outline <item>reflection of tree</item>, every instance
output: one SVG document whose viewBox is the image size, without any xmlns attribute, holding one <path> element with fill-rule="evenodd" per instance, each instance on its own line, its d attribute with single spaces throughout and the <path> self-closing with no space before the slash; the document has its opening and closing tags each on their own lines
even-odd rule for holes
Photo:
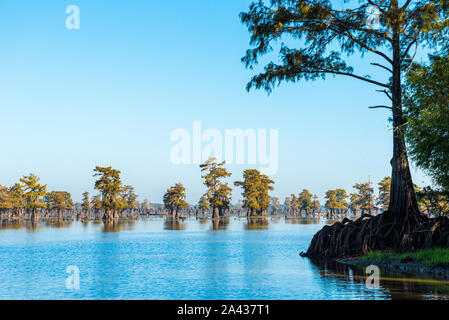
<svg viewBox="0 0 449 320">
<path fill-rule="evenodd" d="M 70 220 L 59 219 L 55 219 L 53 220 L 47 220 L 49 221 L 45 222 L 45 226 L 48 226 L 56 228 L 62 228 L 69 227 L 72 223 L 74 221 Z"/>
<path fill-rule="evenodd" d="M 209 219 L 208 217 L 197 217 L 196 219 L 198 220 L 200 224 L 204 224 L 208 223 Z"/>
<path fill-rule="evenodd" d="M 310 218 L 305 219 L 303 218 L 297 218 L 285 217 L 285 223 L 288 224 L 303 224 L 307 225 L 312 224 L 318 224 L 320 223 L 320 219 Z"/>
<path fill-rule="evenodd" d="M 102 231 L 105 232 L 118 232 L 126 230 L 133 230 L 135 226 L 135 221 L 133 220 L 119 220 L 117 221 L 105 221 L 103 227 Z"/>
<path fill-rule="evenodd" d="M 186 229 L 186 225 L 182 219 L 179 219 L 167 218 L 164 223 L 164 230 L 184 230 Z"/>
<path fill-rule="evenodd" d="M 22 221 L 14 220 L 10 220 L 4 219 L 6 220 L 2 220 L 0 226 L 0 230 L 17 230 L 22 228 L 26 226 L 26 225 L 27 224 Z"/>
<path fill-rule="evenodd" d="M 226 230 L 230 222 L 230 217 L 228 216 L 217 219 L 213 219 L 213 230 Z"/>
<path fill-rule="evenodd" d="M 426 280 L 406 275 L 402 273 L 381 271 L 380 286 L 384 291 L 388 292 L 390 299 L 427 299 L 431 297 L 449 298 L 449 286 L 445 283 L 438 281 Z M 364 283 L 368 275 L 365 272 L 365 267 L 356 267 L 345 264 L 327 260 L 316 260 L 310 259 L 311 263 L 318 268 L 320 275 L 324 277 L 331 277 L 342 281 L 354 283 Z"/>
<path fill-rule="evenodd" d="M 254 218 L 248 217 L 247 219 L 247 223 L 245 224 L 244 225 L 245 230 L 268 230 L 269 226 L 269 220 L 265 218 Z"/>
</svg>

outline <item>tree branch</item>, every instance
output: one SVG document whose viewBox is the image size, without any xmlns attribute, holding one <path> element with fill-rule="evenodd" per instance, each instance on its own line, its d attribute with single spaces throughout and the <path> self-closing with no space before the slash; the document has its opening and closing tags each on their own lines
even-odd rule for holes
<svg viewBox="0 0 449 320">
<path fill-rule="evenodd" d="M 350 73 L 346 72 L 342 72 L 330 70 L 321 70 L 321 72 L 326 73 L 334 74 L 339 75 L 349 76 L 363 81 L 390 89 L 390 86 L 386 84 L 360 76 Z"/>
<path fill-rule="evenodd" d="M 379 106 L 372 106 L 368 108 L 372 109 L 381 108 L 385 108 L 391 110 L 394 108 L 390 107 L 381 105 Z"/>
<path fill-rule="evenodd" d="M 388 92 L 387 90 L 377 90 L 375 91 L 385 93 L 390 100 L 393 101 L 392 97 Z"/>
<path fill-rule="evenodd" d="M 377 63 L 371 63 L 371 65 L 380 67 L 390 72 L 391 73 L 393 73 L 393 70 L 387 67 Z"/>
</svg>

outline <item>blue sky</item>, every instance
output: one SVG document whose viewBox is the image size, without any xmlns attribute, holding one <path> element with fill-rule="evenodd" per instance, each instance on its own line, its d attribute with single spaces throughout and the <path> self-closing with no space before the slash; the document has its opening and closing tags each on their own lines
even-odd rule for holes
<svg viewBox="0 0 449 320">
<path fill-rule="evenodd" d="M 78 1 L 0 1 L 0 37 L 2 44 L 0 55 L 0 116 L 2 133 L 0 167 L 0 184 L 10 185 L 29 172 L 37 173 L 50 190 L 69 190 L 78 201 L 83 191 L 93 192 L 93 167 L 110 165 L 122 171 L 123 182 L 134 186 L 141 199 L 146 198 L 159 203 L 165 190 L 179 180 L 187 187 L 188 202 L 195 203 L 204 191 L 197 165 L 173 165 L 169 160 L 169 153 L 174 144 L 168 139 L 173 129 L 182 128 L 192 131 L 192 121 L 201 120 L 204 129 L 213 128 L 220 130 L 239 128 L 279 129 L 279 171 L 272 177 L 276 182 L 273 194 L 281 198 L 306 188 L 321 198 L 326 190 L 341 187 L 351 191 L 354 183 L 370 179 L 376 182 L 390 174 L 389 162 L 392 152 L 392 135 L 386 110 L 370 110 L 367 106 L 387 103 L 383 95 L 375 92 L 376 87 L 356 80 L 339 77 L 320 81 L 281 85 L 269 96 L 263 91 L 246 92 L 245 85 L 253 73 L 239 61 L 248 48 L 249 34 L 239 19 L 239 13 L 247 8 L 251 1 L 235 0 L 222 1 L 202 0 L 165 2 L 149 0 L 110 1 L 100 0 Z M 72 4 L 78 5 L 81 13 L 81 30 L 69 30 L 65 28 L 66 7 Z M 382 78 L 385 74 L 368 65 L 372 60 L 367 57 L 350 59 L 362 75 L 370 72 Z M 241 179 L 241 172 L 249 166 L 232 165 L 228 167 L 233 174 L 230 182 Z M 413 168 L 415 184 L 427 184 L 429 179 Z M 234 202 L 240 198 L 240 190 L 234 190 Z"/>
</svg>

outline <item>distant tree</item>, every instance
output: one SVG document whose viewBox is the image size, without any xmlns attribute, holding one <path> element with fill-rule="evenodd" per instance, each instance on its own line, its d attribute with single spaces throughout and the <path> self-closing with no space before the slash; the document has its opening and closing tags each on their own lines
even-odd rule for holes
<svg viewBox="0 0 449 320">
<path fill-rule="evenodd" d="M 298 198 L 300 211 L 301 210 L 304 210 L 306 214 L 309 214 L 309 210 L 311 210 L 312 204 L 312 194 L 307 189 L 303 189 Z"/>
<path fill-rule="evenodd" d="M 422 204 L 423 210 L 427 211 L 428 215 L 433 215 L 436 217 L 440 217 L 444 215 L 449 215 L 449 192 L 447 191 L 434 190 L 429 186 L 423 188 L 423 190 L 417 190 L 418 202 Z"/>
<path fill-rule="evenodd" d="M 331 216 L 333 216 L 335 212 L 339 207 L 339 205 L 337 197 L 336 190 L 327 190 L 325 194 L 325 200 L 326 198 L 325 206 Z"/>
<path fill-rule="evenodd" d="M 170 214 L 175 218 L 179 218 L 180 214 L 179 209 L 183 209 L 188 207 L 188 203 L 185 201 L 186 197 L 186 192 L 185 194 L 186 189 L 184 187 L 181 183 L 178 183 L 174 186 L 169 188 L 162 199 L 167 210 L 168 209 Z"/>
<path fill-rule="evenodd" d="M 24 193 L 25 204 L 25 208 L 30 211 L 33 219 L 37 218 L 36 214 L 38 209 L 46 208 L 44 201 L 43 203 L 43 198 L 46 193 L 46 185 L 39 184 L 39 179 L 35 174 L 29 173 L 31 174 L 20 179 L 20 181 L 23 185 Z"/>
<path fill-rule="evenodd" d="M 391 181 L 391 177 L 384 177 L 378 184 L 379 192 L 377 204 L 383 211 L 386 211 L 388 208 L 390 197 Z"/>
<path fill-rule="evenodd" d="M 125 185 L 122 189 L 121 194 L 122 199 L 123 199 L 125 204 L 125 208 L 131 210 L 135 210 L 137 207 L 137 199 L 138 197 L 135 192 L 134 187 L 133 187 L 129 185 Z"/>
<path fill-rule="evenodd" d="M 283 206 L 287 213 L 290 213 L 292 209 L 292 205 L 291 198 L 289 197 L 285 197 L 284 204 Z"/>
<path fill-rule="evenodd" d="M 149 210 L 151 209 L 151 205 L 149 199 L 144 199 L 143 203 L 142 204 L 143 209 L 145 210 Z"/>
<path fill-rule="evenodd" d="M 282 210 L 282 205 L 280 203 L 279 198 L 275 197 L 270 197 L 270 206 L 272 211 L 274 212 L 278 212 Z"/>
<path fill-rule="evenodd" d="M 98 177 L 98 179 L 95 183 L 95 189 L 100 191 L 102 203 L 102 208 L 105 209 L 105 213 L 102 219 L 106 222 L 112 221 L 118 217 L 118 210 L 121 210 L 123 208 L 123 204 L 122 200 L 120 196 L 123 188 L 122 182 L 120 176 L 120 171 L 112 168 L 113 167 L 103 167 L 97 166 L 94 170 L 94 177 Z"/>
<path fill-rule="evenodd" d="M 366 211 L 369 214 L 376 209 L 374 202 L 375 202 L 374 193 L 374 189 L 371 185 L 371 182 L 368 182 L 364 183 L 358 183 L 353 186 L 353 188 L 357 190 L 357 195 L 358 193 L 359 199 L 360 208 L 362 211 L 363 215 Z"/>
<path fill-rule="evenodd" d="M 91 204 L 89 200 L 89 192 L 84 192 L 82 195 L 82 201 L 81 205 L 82 209 L 85 213 L 88 213 L 91 209 Z"/>
<path fill-rule="evenodd" d="M 242 200 L 238 200 L 237 204 L 235 205 L 235 209 L 238 210 L 242 210 L 243 208 L 243 204 Z"/>
<path fill-rule="evenodd" d="M 204 185 L 208 188 L 205 195 L 208 200 L 213 212 L 213 218 L 218 218 L 224 215 L 224 210 L 230 207 L 230 203 L 232 190 L 226 182 L 220 181 L 232 175 L 224 167 L 225 161 L 218 163 L 216 162 L 216 158 L 210 157 L 205 163 L 200 165 L 201 171 L 204 174 L 201 176 L 204 180 Z"/>
<path fill-rule="evenodd" d="M 198 209 L 202 211 L 202 213 L 203 213 L 209 209 L 209 203 L 207 198 L 204 194 L 200 199 L 198 203 Z"/>
<path fill-rule="evenodd" d="M 92 207 L 98 215 L 98 211 L 99 213 L 103 208 L 102 202 L 103 203 L 101 199 L 101 195 L 95 195 L 92 199 L 91 205 Z"/>
<path fill-rule="evenodd" d="M 21 216 L 23 210 L 25 206 L 25 202 L 24 191 L 22 184 L 16 183 L 9 189 L 10 198 L 11 196 L 12 208 L 13 210 L 16 215 Z"/>
<path fill-rule="evenodd" d="M 244 198 L 243 205 L 244 208 L 248 209 L 248 216 L 260 215 L 264 215 L 268 209 L 270 205 L 270 200 L 269 191 L 273 190 L 272 184 L 275 182 L 267 176 L 262 174 L 258 170 L 254 169 L 248 169 L 243 172 L 244 181 L 238 181 L 234 182 L 234 185 L 243 188 L 243 192 L 242 194 Z"/>
<path fill-rule="evenodd" d="M 321 205 L 317 195 L 313 195 L 311 207 L 312 212 L 315 213 L 320 209 Z"/>
<path fill-rule="evenodd" d="M 407 124 L 405 134 L 408 145 L 409 153 L 417 166 L 425 170 L 432 177 L 436 184 L 445 190 L 449 191 L 449 84 L 449 56 L 430 56 L 430 64 L 415 64 L 407 75 L 406 91 L 404 104 L 406 108 Z"/>
<path fill-rule="evenodd" d="M 347 201 L 346 200 L 348 197 L 346 190 L 340 188 L 335 190 L 336 194 L 337 204 L 337 209 L 338 209 L 340 213 L 346 212 L 349 208 L 349 205 Z"/>
<path fill-rule="evenodd" d="M 13 209 L 13 205 L 11 196 L 7 187 L 0 185 L 0 214 L 2 213 L 6 213 Z"/>
<path fill-rule="evenodd" d="M 54 210 L 57 211 L 59 217 L 61 216 L 62 212 L 63 211 L 67 209 L 71 210 L 72 209 L 73 209 L 74 204 L 70 193 L 63 191 L 51 191 L 53 192 L 48 193 L 44 196 L 44 200 L 47 210 L 52 211 Z"/>
<path fill-rule="evenodd" d="M 300 206 L 298 197 L 294 194 L 291 194 L 291 209 L 295 215 L 299 212 Z"/>
<path fill-rule="evenodd" d="M 350 196 L 350 208 L 353 214 L 356 215 L 358 215 L 357 214 L 361 208 L 361 199 L 358 193 L 351 193 Z"/>
</svg>

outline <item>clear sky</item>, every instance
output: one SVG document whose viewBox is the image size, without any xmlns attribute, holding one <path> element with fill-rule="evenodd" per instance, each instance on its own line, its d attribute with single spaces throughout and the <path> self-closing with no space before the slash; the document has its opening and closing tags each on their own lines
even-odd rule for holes
<svg viewBox="0 0 449 320">
<path fill-rule="evenodd" d="M 38 174 L 50 190 L 68 190 L 77 202 L 84 191 L 93 192 L 93 168 L 98 165 L 121 169 L 124 182 L 134 186 L 141 198 L 160 203 L 165 190 L 178 181 L 186 185 L 189 202 L 196 203 L 204 190 L 197 165 L 173 165 L 168 157 L 174 144 L 169 138 L 174 129 L 182 128 L 192 131 L 192 121 L 200 120 L 204 129 L 277 129 L 279 133 L 279 171 L 271 177 L 276 181 L 274 195 L 282 198 L 307 188 L 322 199 L 325 190 L 342 187 L 350 192 L 354 183 L 370 180 L 376 182 L 390 174 L 390 160 L 392 153 L 392 135 L 386 109 L 369 110 L 367 106 L 388 103 L 384 96 L 375 92 L 376 86 L 340 77 L 323 81 L 283 84 L 269 96 L 263 91 L 246 92 L 245 85 L 253 73 L 239 61 L 248 48 L 249 34 L 239 19 L 239 13 L 248 7 L 250 0 L 226 0 L 157 1 L 151 0 L 20 1 L 6 0 L 0 2 L 1 39 L 0 62 L 0 109 L 1 133 L 0 184 L 11 185 L 23 175 L 32 172 Z M 80 30 L 68 30 L 65 25 L 67 5 L 76 4 L 80 9 Z M 371 72 L 384 80 L 385 74 L 369 65 L 370 58 L 351 59 L 362 75 Z M 242 172 L 249 165 L 229 165 L 233 175 L 230 181 L 241 180 Z M 415 184 L 429 183 L 425 176 L 413 169 Z M 235 190 L 233 203 L 240 198 L 240 190 Z"/>
</svg>

